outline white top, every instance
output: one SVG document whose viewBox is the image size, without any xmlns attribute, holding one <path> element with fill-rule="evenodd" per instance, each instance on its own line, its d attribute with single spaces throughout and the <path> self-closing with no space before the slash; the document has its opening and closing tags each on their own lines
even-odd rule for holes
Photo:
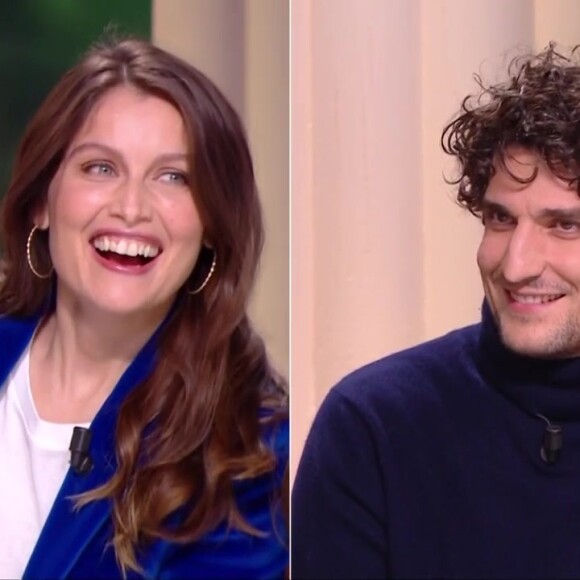
<svg viewBox="0 0 580 580">
<path fill-rule="evenodd" d="M 0 578 L 21 578 L 49 512 L 68 469 L 70 456 L 69 447 L 74 425 L 47 422 L 39 418 L 31 393 L 29 375 L 29 347 L 8 378 L 6 385 L 0 392 Z M 79 426 L 89 427 L 88 423 Z"/>
</svg>

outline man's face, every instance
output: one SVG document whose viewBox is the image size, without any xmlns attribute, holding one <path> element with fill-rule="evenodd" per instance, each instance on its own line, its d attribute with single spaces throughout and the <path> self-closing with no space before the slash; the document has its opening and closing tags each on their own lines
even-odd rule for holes
<svg viewBox="0 0 580 580">
<path fill-rule="evenodd" d="M 562 358 L 580 355 L 580 197 L 566 182 L 556 178 L 536 154 L 520 149 L 512 149 L 506 162 L 510 172 L 521 177 L 530 177 L 536 169 L 537 177 L 529 184 L 518 183 L 499 164 L 484 197 L 483 213 L 484 231 L 477 258 L 487 299 L 497 323 L 503 342 L 509 349 L 524 355 L 547 358 Z"/>
</svg>

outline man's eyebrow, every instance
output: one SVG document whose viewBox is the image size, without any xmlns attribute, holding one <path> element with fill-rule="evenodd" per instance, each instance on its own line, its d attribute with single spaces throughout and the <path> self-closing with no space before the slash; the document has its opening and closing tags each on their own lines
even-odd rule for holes
<svg viewBox="0 0 580 580">
<path fill-rule="evenodd" d="M 540 212 L 540 218 L 553 220 L 572 221 L 580 221 L 580 207 L 575 208 L 571 208 L 567 209 L 561 208 L 549 208 L 545 209 Z"/>
<path fill-rule="evenodd" d="M 540 211 L 537 217 L 542 220 L 580 221 L 580 207 L 574 208 L 546 208 Z M 512 217 L 514 216 L 507 207 L 497 202 L 490 201 L 484 199 L 481 204 L 481 213 L 484 214 L 495 213 L 495 212 Z"/>
<path fill-rule="evenodd" d="M 512 214 L 507 207 L 497 202 L 495 202 L 484 199 L 481 204 L 481 213 L 489 213 L 496 212 L 508 216 L 512 216 Z"/>
</svg>

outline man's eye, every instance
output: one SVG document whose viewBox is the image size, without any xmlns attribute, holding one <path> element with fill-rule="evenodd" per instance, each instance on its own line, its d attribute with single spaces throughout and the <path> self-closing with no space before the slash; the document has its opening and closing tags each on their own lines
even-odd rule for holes
<svg viewBox="0 0 580 580">
<path fill-rule="evenodd" d="M 580 231 L 580 226 L 577 222 L 569 221 L 560 221 L 555 224 L 556 229 L 562 232 L 569 233 L 576 233 Z"/>
<path fill-rule="evenodd" d="M 511 225 L 513 222 L 513 218 L 509 215 L 505 213 L 496 211 L 489 211 L 484 214 L 482 218 L 483 224 L 489 226 L 500 226 Z"/>
</svg>

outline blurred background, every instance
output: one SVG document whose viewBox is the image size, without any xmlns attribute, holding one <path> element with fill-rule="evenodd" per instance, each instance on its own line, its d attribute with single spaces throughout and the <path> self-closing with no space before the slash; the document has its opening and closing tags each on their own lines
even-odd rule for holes
<svg viewBox="0 0 580 580">
<path fill-rule="evenodd" d="M 121 31 L 150 39 L 152 18 L 151 3 L 146 0 L 126 0 L 119 2 L 112 0 L 93 1 L 88 9 L 86 3 L 69 0 L 20 0 L 16 2 L 0 2 L 0 194 L 4 193 L 8 183 L 11 164 L 16 147 L 25 125 L 48 92 L 68 67 L 73 65 L 90 44 L 98 39 L 108 26 L 115 26 Z"/>
<path fill-rule="evenodd" d="M 283 374 L 288 375 L 288 291 L 289 133 L 289 0 L 96 0 L 80 2 L 76 0 L 18 0 L 18 2 L 0 2 L 0 197 L 6 189 L 15 148 L 27 122 L 55 82 L 106 29 L 112 28 L 121 33 L 147 38 L 204 71 L 222 90 L 239 112 L 246 125 L 266 219 L 266 244 L 261 271 L 252 306 L 252 317 L 265 339 L 274 363 Z"/>
<path fill-rule="evenodd" d="M 443 175 L 454 176 L 454 166 L 440 148 L 441 131 L 458 109 L 463 97 L 478 90 L 472 76 L 478 72 L 489 82 L 503 77 L 508 62 L 519 53 L 544 48 L 551 39 L 565 47 L 580 43 L 580 1 L 568 0 L 293 0 L 291 8 L 292 84 L 292 283 L 291 349 L 292 353 L 292 474 L 315 412 L 330 387 L 346 374 L 367 362 L 479 320 L 483 293 L 475 259 L 482 228 L 476 219 L 454 204 L 454 188 L 446 184 Z"/>
</svg>

